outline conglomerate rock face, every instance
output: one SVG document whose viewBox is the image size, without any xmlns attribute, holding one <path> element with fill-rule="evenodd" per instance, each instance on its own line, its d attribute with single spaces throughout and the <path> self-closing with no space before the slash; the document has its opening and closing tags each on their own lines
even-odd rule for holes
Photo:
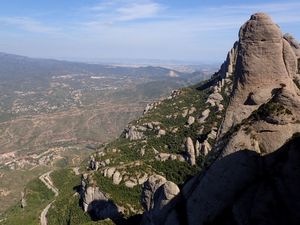
<svg viewBox="0 0 300 225">
<path fill-rule="evenodd" d="M 251 16 L 250 20 L 245 23 L 240 29 L 238 47 L 234 72 L 234 85 L 232 95 L 222 128 L 221 133 L 224 134 L 233 126 L 239 123 L 248 116 L 262 104 L 267 102 L 272 96 L 275 89 L 284 86 L 293 93 L 296 94 L 296 87 L 293 82 L 297 69 L 297 60 L 294 52 L 289 44 L 283 37 L 279 27 L 274 23 L 268 15 L 262 13 L 258 13 Z"/>
<path fill-rule="evenodd" d="M 271 18 L 267 15 L 262 13 L 252 15 L 249 21 L 244 24 L 240 30 L 235 70 L 234 71 L 234 85 L 230 101 L 221 130 L 221 137 L 219 141 L 228 143 L 221 147 L 221 156 L 225 156 L 242 149 L 246 149 L 255 151 L 262 155 L 270 153 L 282 146 L 296 132 L 300 130 L 300 118 L 299 109 L 300 105 L 299 90 L 295 82 L 297 75 L 297 58 L 293 49 L 287 40 L 283 36 L 278 26 L 272 22 Z M 234 127 L 237 132 L 228 135 L 229 130 Z M 227 132 L 227 137 L 222 139 Z"/>
</svg>

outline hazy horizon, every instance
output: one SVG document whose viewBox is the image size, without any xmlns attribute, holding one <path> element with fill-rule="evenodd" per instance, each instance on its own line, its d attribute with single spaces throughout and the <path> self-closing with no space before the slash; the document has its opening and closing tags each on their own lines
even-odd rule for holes
<svg viewBox="0 0 300 225">
<path fill-rule="evenodd" d="M 0 30 L 0 51 L 8 53 L 40 58 L 48 58 L 81 61 L 109 61 L 127 60 L 132 61 L 137 59 L 146 60 L 156 60 L 201 63 L 221 63 L 225 58 L 227 52 L 238 38 L 238 32 L 241 25 L 254 13 L 260 11 L 268 13 L 284 32 L 291 33 L 298 41 L 300 37 L 300 32 L 298 28 L 300 24 L 300 3 L 294 0 L 286 1 L 266 1 L 262 4 L 259 0 L 239 2 L 235 0 L 225 1 L 221 0 L 200 2 L 195 0 L 184 2 L 177 0 L 170 2 L 163 0 L 117 0 L 113 1 L 101 0 L 74 1 L 69 0 L 63 1 L 54 0 L 38 1 L 30 0 L 22 2 L 15 0 L 7 2 L 1 2 Z"/>
</svg>

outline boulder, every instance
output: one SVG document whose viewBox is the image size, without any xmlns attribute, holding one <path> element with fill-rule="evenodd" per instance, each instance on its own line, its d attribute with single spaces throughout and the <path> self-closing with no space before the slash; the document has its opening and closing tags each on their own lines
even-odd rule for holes
<svg viewBox="0 0 300 225">
<path fill-rule="evenodd" d="M 200 144 L 200 152 L 205 156 L 210 152 L 212 148 L 208 141 L 206 139 L 204 142 Z"/>
<path fill-rule="evenodd" d="M 129 127 L 124 130 L 125 136 L 125 138 L 131 140 L 131 141 L 135 140 L 139 140 L 144 138 L 144 136 L 143 132 L 138 131 L 136 127 L 135 126 L 131 126 Z"/>
<path fill-rule="evenodd" d="M 143 176 L 139 177 L 138 178 L 138 183 L 139 185 L 143 184 L 147 181 L 148 177 L 148 174 L 145 173 Z"/>
<path fill-rule="evenodd" d="M 187 122 L 188 125 L 192 125 L 195 121 L 195 118 L 193 116 L 189 116 Z"/>
<path fill-rule="evenodd" d="M 190 115 L 197 111 L 195 107 L 191 107 L 189 111 L 188 112 L 189 116 Z"/>
<path fill-rule="evenodd" d="M 113 183 L 116 185 L 120 184 L 120 183 L 122 180 L 122 176 L 120 172 L 119 171 L 115 171 L 115 173 L 113 175 Z"/>
<path fill-rule="evenodd" d="M 141 202 L 142 205 L 145 210 L 147 211 L 151 210 L 154 206 L 154 194 L 157 189 L 162 185 L 167 182 L 166 178 L 163 177 L 159 175 L 153 175 L 148 178 L 148 179 L 143 185 L 142 191 Z"/>
<path fill-rule="evenodd" d="M 135 180 L 132 179 L 125 181 L 125 186 L 129 188 L 132 188 L 136 186 L 137 184 L 138 186 L 138 182 Z"/>
<path fill-rule="evenodd" d="M 27 205 L 26 196 L 25 198 L 25 194 L 22 190 L 21 195 L 21 208 L 25 208 Z"/>
<path fill-rule="evenodd" d="M 113 177 L 114 173 L 115 173 L 116 169 L 115 167 L 112 167 L 107 169 L 107 173 L 106 173 L 108 178 L 109 178 Z"/>
<path fill-rule="evenodd" d="M 162 129 L 159 129 L 158 131 L 158 135 L 159 137 L 162 136 L 166 135 L 166 131 Z"/>
<path fill-rule="evenodd" d="M 83 208 L 85 212 L 92 210 L 91 206 L 90 204 L 94 201 L 107 201 L 108 199 L 103 192 L 100 191 L 99 187 L 97 187 L 89 186 L 85 188 L 83 199 Z"/>
<path fill-rule="evenodd" d="M 165 182 L 162 186 L 158 188 L 155 194 L 154 204 L 152 210 L 156 211 L 157 210 L 158 212 L 172 200 L 180 191 L 180 190 L 176 184 L 170 181 Z"/>
<path fill-rule="evenodd" d="M 182 117 L 186 117 L 188 114 L 189 109 L 188 111 L 188 109 L 184 109 L 182 113 Z"/>
<path fill-rule="evenodd" d="M 196 155 L 194 145 L 192 140 L 189 136 L 186 140 L 185 147 L 186 152 L 187 156 L 188 162 L 190 165 L 195 165 L 196 163 Z"/>
<path fill-rule="evenodd" d="M 205 122 L 208 117 L 210 113 L 210 109 L 207 109 L 203 111 L 201 116 L 198 120 L 199 123 L 202 124 L 200 123 L 205 123 Z"/>
</svg>

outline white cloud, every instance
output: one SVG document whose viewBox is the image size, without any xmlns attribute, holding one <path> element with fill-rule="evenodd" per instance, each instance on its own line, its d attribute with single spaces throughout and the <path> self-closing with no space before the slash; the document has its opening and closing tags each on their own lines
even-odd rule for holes
<svg viewBox="0 0 300 225">
<path fill-rule="evenodd" d="M 148 18 L 154 17 L 164 8 L 159 4 L 154 2 L 151 2 L 142 4 L 134 3 L 123 7 L 121 7 L 116 10 L 119 14 L 119 16 L 118 20 L 124 21 L 128 21 L 132 20 Z"/>
<path fill-rule="evenodd" d="M 227 51 L 238 38 L 238 31 L 241 25 L 249 18 L 252 13 L 263 11 L 269 13 L 275 22 L 280 24 L 284 28 L 283 31 L 288 31 L 296 35 L 300 35 L 297 30 L 297 26 L 300 22 L 300 3 L 277 3 L 265 4 L 267 3 L 256 4 L 224 5 L 217 8 L 205 7 L 192 8 L 178 9 L 156 4 L 155 2 L 145 1 L 140 1 L 120 2 L 113 5 L 102 5 L 98 10 L 94 9 L 94 16 L 77 27 L 79 31 L 80 35 L 95 46 L 103 50 L 97 52 L 104 52 L 110 56 L 156 58 L 193 58 L 209 60 L 223 59 Z M 135 21 L 144 18 L 152 18 L 146 21 Z"/>
<path fill-rule="evenodd" d="M 57 28 L 45 25 L 43 23 L 28 17 L 0 17 L 0 25 L 8 26 L 12 26 L 26 31 L 38 33 L 58 33 L 59 31 L 59 29 Z"/>
<path fill-rule="evenodd" d="M 269 13 L 275 22 L 282 26 L 283 31 L 291 32 L 296 38 L 300 39 L 299 27 L 300 21 L 300 2 L 263 3 L 222 5 L 216 8 L 209 6 L 204 6 L 199 3 L 199 7 L 192 7 L 179 8 L 172 6 L 171 2 L 164 1 L 167 5 L 159 4 L 157 0 L 102 0 L 97 0 L 98 4 L 68 12 L 65 15 L 72 20 L 62 20 L 58 27 L 45 22 L 41 22 L 25 17 L 0 17 L 0 26 L 4 25 L 18 28 L 27 31 L 52 34 L 46 38 L 56 37 L 51 43 L 37 37 L 39 41 L 44 41 L 49 50 L 42 52 L 60 52 L 60 56 L 74 55 L 74 51 L 85 57 L 104 57 L 164 58 L 216 60 L 222 60 L 238 36 L 239 27 L 255 12 L 262 11 Z M 56 33 L 65 33 L 57 36 Z M 42 51 L 38 47 L 36 51 Z M 31 41 L 35 44 L 38 41 Z"/>
<path fill-rule="evenodd" d="M 87 22 L 86 25 L 93 24 L 113 24 L 119 22 L 127 22 L 134 21 L 142 19 L 148 19 L 158 17 L 159 13 L 163 11 L 166 8 L 162 5 L 153 1 L 147 0 L 126 0 L 128 1 L 120 0 L 114 1 L 105 1 L 92 6 L 87 8 L 90 18 L 91 16 L 91 21 Z"/>
<path fill-rule="evenodd" d="M 106 2 L 102 2 L 97 4 L 90 7 L 88 7 L 85 9 L 92 11 L 101 11 L 106 10 L 113 6 L 113 4 L 114 6 L 116 2 L 110 1 L 104 1 Z"/>
</svg>

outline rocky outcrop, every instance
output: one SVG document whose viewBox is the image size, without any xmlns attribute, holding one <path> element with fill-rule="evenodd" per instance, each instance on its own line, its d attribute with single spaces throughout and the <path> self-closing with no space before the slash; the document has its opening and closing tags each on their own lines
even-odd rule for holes
<svg viewBox="0 0 300 225">
<path fill-rule="evenodd" d="M 147 104 L 143 112 L 144 115 L 151 111 L 151 110 L 156 109 L 157 106 L 161 104 L 161 101 L 157 101 L 159 102 L 155 102 Z"/>
<path fill-rule="evenodd" d="M 144 135 L 142 131 L 136 130 L 138 129 L 134 126 L 130 126 L 124 130 L 124 132 L 125 138 L 131 140 L 131 141 L 143 139 L 144 137 Z"/>
<path fill-rule="evenodd" d="M 196 163 L 196 152 L 194 147 L 193 140 L 189 137 L 187 138 L 186 139 L 185 147 L 187 158 L 189 160 L 187 160 L 190 165 L 195 165 Z"/>
<path fill-rule="evenodd" d="M 231 100 L 226 112 L 225 120 L 222 126 L 221 134 L 223 135 L 233 126 L 239 123 L 246 118 L 261 105 L 266 102 L 272 97 L 274 89 L 279 88 L 284 84 L 292 93 L 296 94 L 293 78 L 296 73 L 296 57 L 291 47 L 283 37 L 281 32 L 278 26 L 272 22 L 271 18 L 267 15 L 262 13 L 256 13 L 240 29 L 236 61 L 234 71 L 234 82 Z M 248 104 L 249 97 L 252 99 L 251 104 Z"/>
<path fill-rule="evenodd" d="M 177 96 L 181 94 L 181 91 L 179 90 L 173 90 L 170 95 L 171 96 L 166 97 L 168 98 L 162 99 L 159 101 L 147 104 L 147 106 L 145 108 L 143 113 L 144 115 L 148 113 L 152 110 L 156 109 L 162 102 L 162 101 L 166 99 L 169 100 L 176 98 Z"/>
<path fill-rule="evenodd" d="M 96 160 L 94 156 L 92 155 L 90 156 L 89 167 L 92 171 L 93 170 L 97 171 L 99 168 L 99 162 L 97 161 Z"/>
<path fill-rule="evenodd" d="M 164 153 L 159 153 L 159 151 L 155 156 L 155 158 L 156 160 L 164 162 L 164 161 L 171 160 L 178 160 L 183 162 L 184 161 L 185 161 L 184 155 L 183 157 L 181 154 Z"/>
<path fill-rule="evenodd" d="M 26 196 L 25 198 L 25 194 L 22 190 L 21 195 L 21 208 L 25 208 L 27 205 Z"/>
<path fill-rule="evenodd" d="M 203 111 L 201 116 L 198 120 L 198 121 L 200 124 L 205 122 L 208 117 L 210 113 L 210 109 L 207 109 Z"/>
<path fill-rule="evenodd" d="M 300 121 L 299 106 L 300 108 L 300 92 L 294 82 L 297 76 L 297 58 L 293 50 L 297 46 L 295 41 L 288 37 L 283 37 L 278 26 L 273 23 L 268 15 L 260 13 L 252 16 L 250 20 L 241 28 L 236 67 L 234 77 L 235 81 L 229 106 L 228 106 L 220 134 L 219 140 L 214 151 L 221 151 L 221 157 L 235 152 L 239 149 L 246 149 L 255 151 L 261 154 L 268 154 L 274 151 L 284 144 L 292 135 L 300 129 L 300 124 L 295 121 Z M 290 47 L 293 42 L 294 47 Z"/>
<path fill-rule="evenodd" d="M 104 194 L 104 193 L 99 190 L 99 187 L 98 187 L 89 186 L 84 189 L 83 204 L 83 208 L 85 212 L 92 210 L 92 206 L 91 203 L 95 201 L 108 201 L 108 200 Z"/>
<path fill-rule="evenodd" d="M 286 34 L 285 33 L 284 38 L 288 43 L 291 47 L 294 52 L 297 59 L 297 74 L 294 75 L 294 81 L 300 88 L 300 45 L 298 41 L 291 35 L 290 34 Z"/>
<path fill-rule="evenodd" d="M 144 216 L 143 224 L 178 224 L 182 225 L 231 224 L 243 225 L 246 224 L 278 224 L 282 225 L 287 224 L 297 225 L 300 221 L 299 211 L 300 194 L 298 188 L 300 184 L 300 150 L 299 152 L 300 141 L 300 137 L 295 137 L 279 149 L 269 155 L 263 156 L 253 151 L 238 151 L 223 158 L 215 162 L 205 173 L 195 177 L 186 184 L 181 192 L 170 196 L 174 197 L 164 205 L 162 201 L 153 201 L 152 208 L 152 213 L 146 212 Z M 159 211 L 155 210 L 157 205 Z"/>
<path fill-rule="evenodd" d="M 166 135 L 166 131 L 162 129 L 159 129 L 158 132 L 157 136 L 160 137 Z"/>
<path fill-rule="evenodd" d="M 207 161 L 208 166 L 198 175 L 189 180 L 180 191 L 164 204 L 164 198 L 156 202 L 156 198 L 152 201 L 152 205 L 144 215 L 143 224 L 158 224 L 207 225 L 236 224 L 234 225 L 263 224 L 269 225 L 300 224 L 300 194 L 299 190 L 300 182 L 300 135 L 300 93 L 293 80 L 297 77 L 297 59 L 295 51 L 291 46 L 292 42 L 282 35 L 278 26 L 274 24 L 268 14 L 258 13 L 253 15 L 242 27 L 239 34 L 239 40 L 231 51 L 217 76 L 218 84 L 212 87 L 213 93 L 220 93 L 220 87 L 225 88 L 220 80 L 224 79 L 224 83 L 231 84 L 225 80 L 232 76 L 232 84 L 229 102 L 221 128 L 217 133 L 214 127 L 206 139 L 218 139 L 213 149 L 208 152 Z M 191 139 L 186 144 L 192 165 L 193 159 L 192 155 L 203 147 L 199 142 L 194 146 Z M 205 143 L 207 148 L 212 147 Z"/>
<path fill-rule="evenodd" d="M 210 152 L 212 148 L 208 141 L 206 139 L 204 142 L 200 144 L 199 151 L 205 156 Z"/>
<path fill-rule="evenodd" d="M 81 191 L 82 205 L 85 212 L 88 212 L 89 208 L 89 206 L 93 201 L 98 200 L 108 200 L 104 194 L 104 193 L 101 192 L 98 187 L 92 186 L 90 186 L 90 182 L 89 178 L 87 174 L 83 174 L 81 180 Z"/>
<path fill-rule="evenodd" d="M 297 95 L 292 93 L 285 88 L 280 88 L 269 101 L 261 106 L 255 113 L 245 120 L 242 124 L 235 128 L 237 130 L 228 136 L 219 140 L 219 143 L 226 142 L 222 147 L 221 157 L 228 155 L 240 149 L 246 149 L 258 152 L 258 153 L 263 155 L 271 153 L 280 147 L 295 133 L 300 131 L 300 97 Z"/>
<path fill-rule="evenodd" d="M 297 212 L 300 208 L 299 202 L 300 198 L 300 193 L 296 191 L 299 186 L 300 166 L 299 168 L 300 152 L 297 150 L 300 145 L 300 139 L 298 138 L 288 143 L 272 154 L 262 157 L 258 153 L 251 151 L 238 151 L 218 161 L 210 168 L 202 179 L 198 178 L 192 181 L 194 183 L 184 189 L 187 199 L 186 203 L 187 223 L 181 224 L 299 224 L 300 218 Z M 193 189 L 189 189 L 192 185 Z"/>
<path fill-rule="evenodd" d="M 120 184 L 120 183 L 122 180 L 122 176 L 120 172 L 119 171 L 115 171 L 115 173 L 113 175 L 113 183 L 116 185 Z"/>
<path fill-rule="evenodd" d="M 180 191 L 177 185 L 171 181 L 167 181 L 158 188 L 156 190 L 153 194 L 154 198 L 152 204 L 150 208 L 145 208 L 146 211 L 143 216 L 142 223 L 143 224 L 150 224 L 148 225 L 157 224 L 162 224 L 163 221 L 167 219 L 161 215 L 165 215 L 168 212 L 172 210 L 172 206 L 171 201 L 178 195 Z M 178 219 L 177 214 L 173 212 L 173 213 L 168 214 L 168 218 L 167 218 L 168 223 L 177 224 Z M 164 213 L 161 212 L 164 211 Z"/>
<path fill-rule="evenodd" d="M 90 179 L 87 174 L 82 175 L 81 186 L 81 190 L 80 192 L 83 210 L 88 213 L 89 213 L 92 218 L 96 220 L 100 220 L 109 218 L 112 219 L 117 219 L 121 217 L 121 209 L 120 209 L 110 200 L 108 198 L 105 193 L 102 192 L 99 187 L 97 187 L 95 183 L 91 180 Z"/>
<path fill-rule="evenodd" d="M 187 121 L 187 125 L 191 125 L 195 122 L 195 118 L 193 116 L 189 116 L 188 120 Z"/>
<path fill-rule="evenodd" d="M 284 37 L 285 40 L 289 43 L 293 50 L 295 54 L 298 59 L 300 58 L 300 45 L 298 41 L 290 34 L 285 34 Z"/>
<path fill-rule="evenodd" d="M 144 209 L 147 211 L 151 210 L 154 206 L 154 194 L 158 188 L 162 185 L 168 181 L 163 177 L 159 175 L 153 175 L 148 178 L 148 179 L 143 185 L 142 197 L 141 198 L 141 203 Z"/>
<path fill-rule="evenodd" d="M 218 105 L 222 102 L 220 101 L 223 101 L 223 96 L 219 93 L 217 91 L 213 93 L 209 95 L 209 96 L 206 102 L 210 104 L 212 106 Z"/>
</svg>

